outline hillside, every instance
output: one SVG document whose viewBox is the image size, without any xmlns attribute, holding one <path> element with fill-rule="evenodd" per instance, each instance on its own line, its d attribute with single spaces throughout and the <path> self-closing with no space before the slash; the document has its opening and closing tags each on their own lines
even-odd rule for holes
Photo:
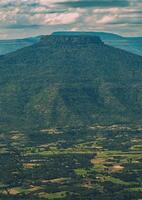
<svg viewBox="0 0 142 200">
<path fill-rule="evenodd" d="M 17 50 L 24 47 L 32 45 L 40 40 L 40 36 L 36 37 L 32 37 L 30 38 L 18 39 L 0 40 L 0 55 L 3 55 Z"/>
<path fill-rule="evenodd" d="M 1 126 L 5 126 L 31 128 L 37 128 L 75 126 L 90 126 L 96 123 L 106 124 L 119 123 L 141 123 L 142 115 L 142 57 L 112 47 L 104 44 L 99 37 L 83 35 L 77 36 L 60 36 L 52 35 L 43 37 L 40 42 L 34 45 L 0 57 L 0 114 L 1 112 L 0 121 Z"/>
</svg>

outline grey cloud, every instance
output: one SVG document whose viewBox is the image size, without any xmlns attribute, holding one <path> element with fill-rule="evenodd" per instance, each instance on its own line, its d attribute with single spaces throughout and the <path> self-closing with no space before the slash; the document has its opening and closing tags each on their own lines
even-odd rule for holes
<svg viewBox="0 0 142 200">
<path fill-rule="evenodd" d="M 5 28 L 10 29 L 36 29 L 41 27 L 41 25 L 35 24 L 13 24 L 5 26 Z"/>
<path fill-rule="evenodd" d="M 106 7 L 104 8 L 109 7 L 125 7 L 129 6 L 129 1 L 125 0 L 101 0 L 103 1 L 97 0 L 82 0 L 78 1 L 68 1 L 56 3 L 59 5 L 73 8 L 82 8 L 97 7 Z"/>
<path fill-rule="evenodd" d="M 108 23 L 111 25 L 119 25 L 123 24 L 136 25 L 142 25 L 142 21 L 140 20 L 130 20 L 132 19 L 128 20 L 130 19 L 124 20 L 123 19 L 121 20 Z"/>
</svg>

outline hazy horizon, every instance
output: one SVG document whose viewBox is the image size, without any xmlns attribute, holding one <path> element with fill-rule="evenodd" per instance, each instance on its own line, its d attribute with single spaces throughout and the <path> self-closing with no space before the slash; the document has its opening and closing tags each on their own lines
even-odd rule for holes
<svg viewBox="0 0 142 200">
<path fill-rule="evenodd" d="M 71 33 L 77 32 L 81 32 L 85 33 L 89 32 L 96 33 L 101 33 L 112 34 L 126 38 L 124 37 L 128 38 L 132 38 L 130 37 L 135 38 L 142 37 L 142 33 L 141 35 L 132 36 L 134 35 L 123 35 L 118 33 L 112 32 L 98 31 L 65 31 L 63 30 L 59 31 L 61 30 L 57 31 L 45 34 L 41 34 L 37 35 L 38 34 L 32 35 L 31 35 L 24 37 L 19 37 L 21 36 L 14 38 L 3 38 L 1 39 L 0 37 L 0 41 L 7 40 L 18 40 L 31 38 L 38 37 L 46 35 L 50 35 L 56 32 L 73 32 Z"/>
</svg>

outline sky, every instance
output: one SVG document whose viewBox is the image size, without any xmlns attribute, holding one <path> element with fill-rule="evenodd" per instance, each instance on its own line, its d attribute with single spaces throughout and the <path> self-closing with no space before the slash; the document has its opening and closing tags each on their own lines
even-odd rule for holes
<svg viewBox="0 0 142 200">
<path fill-rule="evenodd" d="M 126 36 L 142 36 L 142 0 L 0 0 L 0 39 L 19 38 L 29 37 L 37 35 L 44 35 L 49 34 L 56 31 L 96 31 L 111 32 Z"/>
</svg>

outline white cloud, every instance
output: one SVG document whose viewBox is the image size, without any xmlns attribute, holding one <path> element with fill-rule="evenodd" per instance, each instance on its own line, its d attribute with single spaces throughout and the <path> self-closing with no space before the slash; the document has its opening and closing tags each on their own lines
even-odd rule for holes
<svg viewBox="0 0 142 200">
<path fill-rule="evenodd" d="M 102 24 L 106 24 L 112 22 L 118 18 L 118 16 L 116 15 L 107 15 L 109 16 L 104 16 L 99 20 L 96 22 Z"/>
<path fill-rule="evenodd" d="M 40 4 L 44 5 L 51 4 L 59 2 L 62 2 L 64 0 L 38 0 Z"/>
<path fill-rule="evenodd" d="M 58 14 L 60 13 L 46 14 L 35 14 L 37 15 L 32 16 L 29 18 L 30 22 L 35 23 L 40 23 L 44 25 L 52 25 L 65 24 L 69 24 L 75 22 L 80 15 L 78 14 L 80 13 L 72 12 L 70 13 L 64 13 Z"/>
</svg>

